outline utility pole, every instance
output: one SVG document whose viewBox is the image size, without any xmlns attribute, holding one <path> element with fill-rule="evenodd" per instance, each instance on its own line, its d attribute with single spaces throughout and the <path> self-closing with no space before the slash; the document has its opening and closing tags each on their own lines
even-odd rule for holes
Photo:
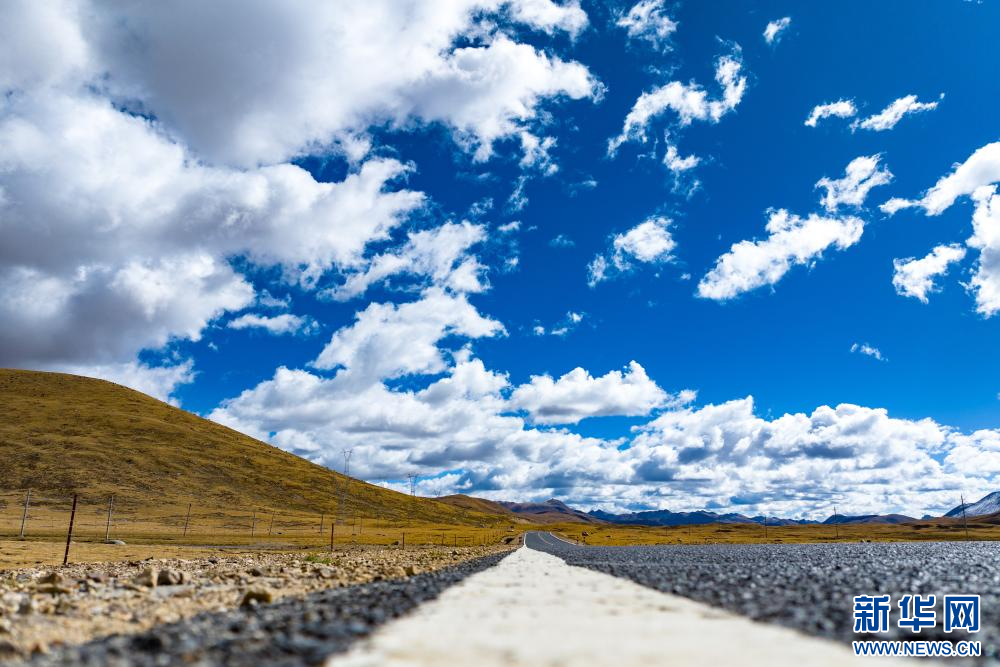
<svg viewBox="0 0 1000 667">
<path fill-rule="evenodd" d="M 334 527 L 338 522 L 342 514 L 344 506 L 346 494 L 346 488 L 349 477 L 349 462 L 353 449 L 344 449 L 342 451 L 344 458 L 344 478 L 341 483 L 340 496 L 337 507 L 337 512 L 333 520 Z"/>
<path fill-rule="evenodd" d="M 110 531 L 112 519 L 113 505 L 114 499 L 114 495 L 111 495 L 109 499 L 108 513 L 107 516 L 106 531 L 105 542 L 110 541 Z"/>
<path fill-rule="evenodd" d="M 415 482 L 416 474 L 408 474 L 407 476 L 409 480 L 410 492 L 411 496 L 415 496 Z"/>
<path fill-rule="evenodd" d="M 835 504 L 834 509 L 834 522 L 836 534 L 836 537 L 839 541 L 839 525 L 837 521 L 837 517 L 838 515 L 837 511 L 837 507 Z"/>
<path fill-rule="evenodd" d="M 766 513 L 765 511 L 763 518 L 764 539 L 767 540 L 767 518 Z"/>
<path fill-rule="evenodd" d="M 964 494 L 960 494 L 960 499 L 962 510 L 963 520 L 966 540 L 969 540 L 966 507 L 964 501 Z"/>
<path fill-rule="evenodd" d="M 31 492 L 31 489 L 29 488 L 26 494 L 24 505 L 20 530 L 20 537 L 24 538 L 25 534 L 26 520 L 28 515 Z"/>
</svg>

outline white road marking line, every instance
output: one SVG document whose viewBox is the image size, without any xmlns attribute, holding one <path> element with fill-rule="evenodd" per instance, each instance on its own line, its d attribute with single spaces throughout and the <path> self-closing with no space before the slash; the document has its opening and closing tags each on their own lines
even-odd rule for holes
<svg viewBox="0 0 1000 667">
<path fill-rule="evenodd" d="M 681 597 L 664 594 L 623 579 L 566 564 L 562 559 L 524 546 L 492 568 L 469 577 L 404 618 L 386 624 L 347 653 L 330 659 L 327 667 L 490 667 L 527 665 L 561 667 L 683 665 L 825 665 L 858 664 L 849 647 L 800 634 L 790 629 L 758 623 Z"/>
</svg>

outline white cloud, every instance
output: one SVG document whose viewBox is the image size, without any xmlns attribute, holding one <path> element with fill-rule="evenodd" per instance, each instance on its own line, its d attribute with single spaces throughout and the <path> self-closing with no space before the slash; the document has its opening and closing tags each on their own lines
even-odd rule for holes
<svg viewBox="0 0 1000 667">
<path fill-rule="evenodd" d="M 468 301 L 464 295 L 451 295 L 438 288 L 431 288 L 419 300 L 398 305 L 373 303 L 358 314 L 353 324 L 336 332 L 313 364 L 320 369 L 334 369 L 342 367 L 350 374 L 365 379 L 374 378 L 387 379 L 414 374 L 431 374 L 443 372 L 448 367 L 437 344 L 447 336 L 460 336 L 473 339 L 504 334 L 504 328 L 499 322 L 483 317 Z"/>
<path fill-rule="evenodd" d="M 569 248 L 575 246 L 575 242 L 570 237 L 565 234 L 560 234 L 549 240 L 549 245 L 554 248 Z"/>
<path fill-rule="evenodd" d="M 371 160 L 339 183 L 319 183 L 297 166 L 281 165 L 246 172 L 202 165 L 147 121 L 122 113 L 98 98 L 24 94 L 0 107 L 0 186 L 3 190 L 0 267 L 0 317 L 7 323 L 0 334 L 0 364 L 125 363 L 143 348 L 160 348 L 175 339 L 197 340 L 207 323 L 227 312 L 244 308 L 254 300 L 254 288 L 228 264 L 227 258 L 239 254 L 262 266 L 279 266 L 289 278 L 308 286 L 331 267 L 357 264 L 370 240 L 382 238 L 424 202 L 422 194 L 405 190 L 386 191 L 388 182 L 406 172 L 404 166 L 393 160 Z"/>
<path fill-rule="evenodd" d="M 632 360 L 625 371 L 611 371 L 603 376 L 594 378 L 585 370 L 578 367 L 556 379 L 548 375 L 532 376 L 529 382 L 516 387 L 510 397 L 510 405 L 513 409 L 526 411 L 534 423 L 545 424 L 567 424 L 576 423 L 585 418 L 597 416 L 642 416 L 669 402 L 672 398 L 650 379 L 641 365 Z"/>
<path fill-rule="evenodd" d="M 783 17 L 769 22 L 763 32 L 763 36 L 767 44 L 771 45 L 780 40 L 782 34 L 790 25 L 791 21 L 791 17 Z"/>
<path fill-rule="evenodd" d="M 573 311 L 568 311 L 562 320 L 548 328 L 540 324 L 535 324 L 532 329 L 533 334 L 537 336 L 542 336 L 547 334 L 559 337 L 565 336 L 582 323 L 587 314 Z"/>
<path fill-rule="evenodd" d="M 728 252 L 719 257 L 715 265 L 698 283 L 698 296 L 721 301 L 728 300 L 748 291 L 777 283 L 794 265 L 808 265 L 820 258 L 825 250 L 831 247 L 842 250 L 856 244 L 862 236 L 865 222 L 854 216 L 826 217 L 813 214 L 804 219 L 783 209 L 770 211 L 769 220 L 765 228 L 769 237 L 756 241 L 741 241 L 732 245 Z"/>
<path fill-rule="evenodd" d="M 463 222 L 444 224 L 436 228 L 409 233 L 407 243 L 398 249 L 366 259 L 360 271 L 348 274 L 344 284 L 325 291 L 324 294 L 338 300 L 347 300 L 361 295 L 372 285 L 395 276 L 407 275 L 425 278 L 430 284 L 458 292 L 474 293 L 483 291 L 486 286 L 482 277 L 484 268 L 475 257 L 470 254 L 470 249 L 486 239 L 485 226 Z"/>
<path fill-rule="evenodd" d="M 608 154 L 613 156 L 622 144 L 628 141 L 647 142 L 647 126 L 655 118 L 667 111 L 673 111 L 677 116 L 677 121 L 682 128 L 696 120 L 717 124 L 722 117 L 736 108 L 745 93 L 747 78 L 742 73 L 742 61 L 738 51 L 733 54 L 721 56 L 716 62 L 715 78 L 721 89 L 721 95 L 716 98 L 710 98 L 707 91 L 695 82 L 687 83 L 672 81 L 640 96 L 626 117 L 621 134 L 608 141 Z"/>
<path fill-rule="evenodd" d="M 919 259 L 914 258 L 898 259 L 893 260 L 894 272 L 892 283 L 897 293 L 901 295 L 915 298 L 924 303 L 928 303 L 928 295 L 938 290 L 934 283 L 935 278 L 946 274 L 950 264 L 961 261 L 966 255 L 966 249 L 957 244 L 936 246 L 928 255 Z"/>
<path fill-rule="evenodd" d="M 918 200 L 913 201 L 895 198 L 883 205 L 882 210 L 890 214 L 903 208 L 922 207 L 928 215 L 938 215 L 951 206 L 959 197 L 972 195 L 980 187 L 1000 182 L 1000 142 L 994 142 L 978 149 L 962 163 L 955 165 L 951 173 L 943 177 Z"/>
<path fill-rule="evenodd" d="M 809 127 L 817 127 L 818 122 L 823 119 L 830 117 L 848 118 L 854 116 L 857 112 L 856 108 L 852 100 L 842 99 L 835 102 L 818 105 L 812 109 L 804 124 Z"/>
<path fill-rule="evenodd" d="M 867 343 L 853 343 L 850 349 L 851 353 L 856 353 L 871 357 L 879 361 L 888 361 L 883 355 L 880 349 Z"/>
<path fill-rule="evenodd" d="M 655 48 L 665 49 L 669 47 L 669 40 L 679 25 L 668 15 L 664 0 L 642 0 L 630 8 L 628 12 L 618 18 L 616 25 L 626 30 L 629 37 L 633 39 L 641 39 L 651 43 Z"/>
<path fill-rule="evenodd" d="M 968 239 L 967 245 L 980 251 L 969 286 L 975 296 L 977 312 L 986 317 L 991 317 L 1000 312 L 1000 196 L 996 195 L 996 186 L 983 186 L 972 193 L 976 208 L 973 215 L 973 236 Z"/>
<path fill-rule="evenodd" d="M 672 261 L 676 243 L 670 231 L 671 220 L 661 216 L 654 216 L 623 233 L 615 235 L 611 242 L 611 251 L 609 256 L 598 255 L 588 266 L 588 282 L 591 287 L 610 277 L 612 268 L 615 272 L 627 272 L 633 268 L 634 262 L 647 263 L 662 263 Z"/>
<path fill-rule="evenodd" d="M 585 67 L 513 38 L 504 18 L 522 28 L 578 36 L 588 21 L 578 2 L 553 3 L 548 0 L 375 0 L 366 4 L 246 3 L 228 0 L 175 12 L 158 5 L 120 4 L 95 10 L 82 1 L 62 0 L 49 4 L 5 2 L 0 12 L 0 202 L 0 320 L 0 364 L 68 368 L 74 364 L 108 368 L 135 362 L 138 352 L 198 338 L 211 321 L 251 305 L 255 291 L 234 266 L 279 268 L 279 281 L 311 289 L 332 270 L 358 276 L 372 263 L 365 256 L 371 243 L 390 241 L 392 232 L 426 203 L 423 194 L 405 189 L 400 180 L 414 167 L 375 155 L 372 128 L 408 129 L 417 124 L 441 124 L 478 159 L 487 159 L 498 141 L 521 139 L 527 167 L 552 171 L 551 139 L 540 132 L 549 123 L 538 107 L 563 99 L 595 98 L 602 88 Z M 341 182 L 319 182 L 287 160 L 314 152 L 343 154 L 351 171 Z M 483 287 L 478 263 L 467 257 L 450 272 L 450 288 L 471 291 Z"/>
<path fill-rule="evenodd" d="M 894 198 L 882 205 L 882 210 L 890 214 L 904 208 L 917 207 L 924 209 L 926 215 L 938 215 L 953 205 L 959 197 L 970 196 L 975 206 L 973 217 L 973 234 L 966 242 L 967 247 L 980 251 L 968 287 L 975 297 L 977 312 L 986 317 L 991 317 L 1000 311 L 1000 212 L 995 183 L 1000 182 L 1000 142 L 994 142 L 978 149 L 962 163 L 955 166 L 950 174 L 943 177 L 918 200 Z"/>
<path fill-rule="evenodd" d="M 886 167 L 880 164 L 881 155 L 861 156 L 851 161 L 846 168 L 844 178 L 836 180 L 824 177 L 817 182 L 816 187 L 823 187 L 827 192 L 820 201 L 828 212 L 834 212 L 842 205 L 857 207 L 862 205 L 871 189 L 878 186 L 887 184 L 892 181 L 893 175 Z"/>
<path fill-rule="evenodd" d="M 283 162 L 315 146 L 330 145 L 380 123 L 403 127 L 412 120 L 445 123 L 480 158 L 488 157 L 496 140 L 516 135 L 534 118 L 536 105 L 546 97 L 564 95 L 576 99 L 594 95 L 597 86 L 584 66 L 568 63 L 490 29 L 483 18 L 504 9 L 512 20 L 549 33 L 561 29 L 575 35 L 586 25 L 586 16 L 576 3 L 558 5 L 547 0 L 376 0 L 362 4 L 260 3 L 250 5 L 232 0 L 176 12 L 159 5 L 121 5 L 104 11 L 83 26 L 95 56 L 95 71 L 106 72 L 105 85 L 120 99 L 140 99 L 163 123 L 181 134 L 197 153 L 213 161 L 247 166 Z M 454 48 L 463 37 L 476 38 L 472 44 Z"/>
<path fill-rule="evenodd" d="M 679 173 L 688 171 L 696 167 L 701 163 L 701 159 L 697 156 L 693 155 L 689 155 L 685 157 L 681 157 L 677 148 L 672 144 L 668 144 L 666 150 L 663 160 L 664 165 L 671 171 L 675 173 Z"/>
<path fill-rule="evenodd" d="M 227 325 L 228 328 L 239 330 L 259 328 L 265 330 L 269 333 L 275 335 L 302 333 L 313 333 L 317 327 L 316 323 L 308 317 L 299 316 L 288 313 L 284 313 L 273 316 L 262 315 L 254 313 L 247 313 L 231 320 Z"/>
<path fill-rule="evenodd" d="M 893 129 L 905 115 L 933 110 L 937 108 L 939 102 L 920 103 L 916 95 L 911 94 L 894 101 L 879 113 L 862 120 L 856 121 L 852 124 L 852 128 L 859 128 L 877 131 L 883 131 Z"/>
<path fill-rule="evenodd" d="M 194 382 L 195 376 L 191 359 L 172 365 L 152 366 L 136 361 L 124 363 L 97 365 L 76 365 L 64 366 L 59 370 L 77 375 L 107 380 L 136 390 L 161 400 L 176 404 L 170 397 L 180 385 Z"/>
</svg>

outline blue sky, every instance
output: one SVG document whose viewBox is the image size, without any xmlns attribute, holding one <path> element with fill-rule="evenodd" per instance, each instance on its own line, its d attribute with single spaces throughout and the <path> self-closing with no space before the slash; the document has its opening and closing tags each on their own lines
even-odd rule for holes
<svg viewBox="0 0 1000 667">
<path fill-rule="evenodd" d="M 403 488 L 406 474 L 419 474 L 421 494 L 463 492 L 512 499 L 558 497 L 585 507 L 690 509 L 711 507 L 821 516 L 833 502 L 859 511 L 936 511 L 996 488 L 1000 469 L 1000 319 L 1000 215 L 988 189 L 1000 179 L 996 121 L 1000 8 L 989 2 L 553 2 L 549 0 L 346 3 L 338 9 L 268 2 L 247 13 L 225 2 L 210 10 L 115 9 L 70 0 L 41 8 L 11 3 L 3 25 L 42 41 L 2 39 L 0 129 L 1 365 L 85 373 L 126 383 L 327 465 L 339 465 L 341 449 L 356 449 L 351 468 L 367 479 Z M 843 112 L 806 123 L 815 108 L 839 102 Z"/>
</svg>

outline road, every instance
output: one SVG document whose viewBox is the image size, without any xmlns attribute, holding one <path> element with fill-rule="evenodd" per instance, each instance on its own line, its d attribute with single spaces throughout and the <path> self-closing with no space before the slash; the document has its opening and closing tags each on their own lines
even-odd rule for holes
<svg viewBox="0 0 1000 667">
<path fill-rule="evenodd" d="M 942 618 L 941 599 L 942 594 L 981 594 L 982 630 L 976 635 L 945 635 L 940 627 L 922 632 L 919 639 L 970 639 L 983 641 L 983 654 L 998 662 L 1000 655 L 1000 544 L 991 542 L 865 543 L 742 545 L 675 545 L 615 547 L 576 546 L 547 533 L 531 533 L 525 538 L 528 546 L 563 558 L 566 563 L 621 577 L 660 591 L 680 595 L 757 620 L 780 624 L 809 633 L 847 642 L 860 637 L 853 633 L 852 599 L 853 595 L 891 593 L 894 607 L 890 620 L 891 633 L 877 638 L 910 638 L 910 632 L 901 633 L 894 623 L 899 611 L 894 605 L 899 596 L 910 593 L 938 595 L 938 620 Z"/>
</svg>

